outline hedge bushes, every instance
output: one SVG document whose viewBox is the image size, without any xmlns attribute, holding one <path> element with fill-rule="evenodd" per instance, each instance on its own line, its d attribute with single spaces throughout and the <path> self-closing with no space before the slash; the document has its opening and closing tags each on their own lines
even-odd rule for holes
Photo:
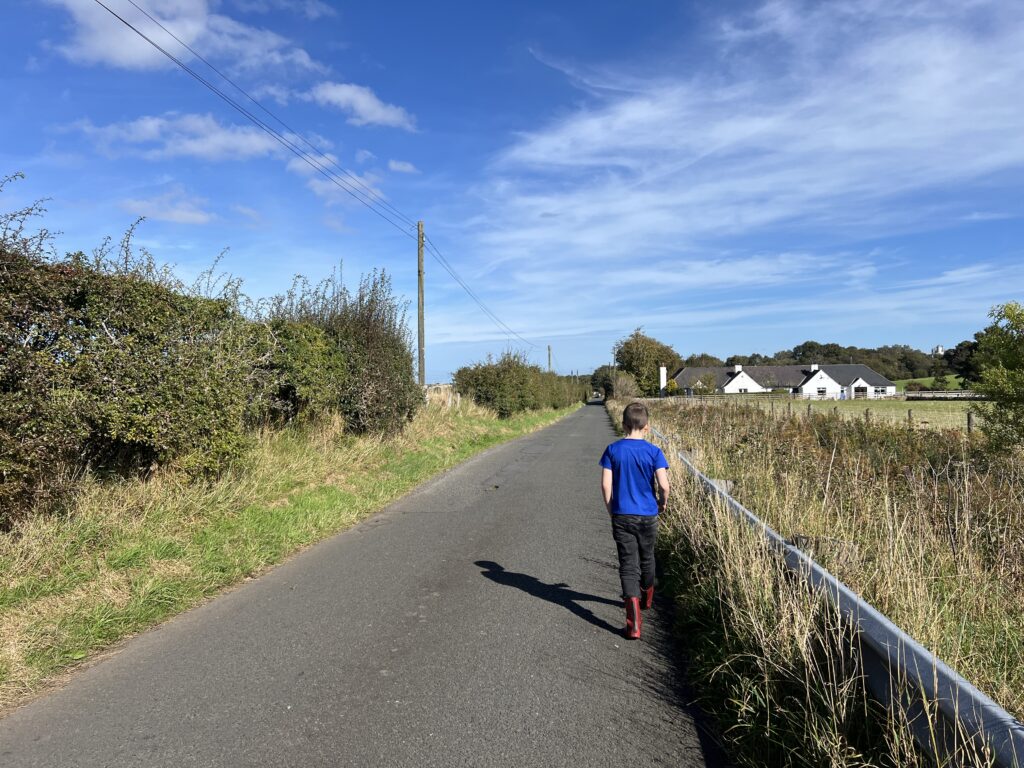
<svg viewBox="0 0 1024 768">
<path fill-rule="evenodd" d="M 544 408 L 561 408 L 587 399 L 589 392 L 587 383 L 543 371 L 537 366 L 528 364 L 523 356 L 507 352 L 496 362 L 491 361 L 461 368 L 454 375 L 455 389 L 464 396 L 471 397 L 475 403 L 495 410 L 503 419 L 519 412 Z"/>
<path fill-rule="evenodd" d="M 70 498 L 78 478 L 86 471 L 122 474 L 144 472 L 161 465 L 173 465 L 194 478 L 219 472 L 243 454 L 254 428 L 340 411 L 351 431 L 396 431 L 411 418 L 423 397 L 412 376 L 412 353 L 402 305 L 394 297 L 386 274 L 367 276 L 352 294 L 334 277 L 312 289 L 302 280 L 287 295 L 260 306 L 247 300 L 232 281 L 201 289 L 185 287 L 146 256 L 133 254 L 128 234 L 116 259 L 105 248 L 90 258 L 80 253 L 57 259 L 4 226 L 0 243 L 0 528 L 33 511 L 57 508 Z"/>
</svg>

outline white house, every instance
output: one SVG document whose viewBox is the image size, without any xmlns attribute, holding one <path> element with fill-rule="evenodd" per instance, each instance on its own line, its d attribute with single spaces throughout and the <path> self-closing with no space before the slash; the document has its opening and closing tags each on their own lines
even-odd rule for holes
<svg viewBox="0 0 1024 768">
<path fill-rule="evenodd" d="M 819 364 L 812 364 L 803 382 L 796 388 L 796 392 L 805 397 L 813 399 L 840 399 L 844 391 L 844 387 L 820 368 Z"/>
<path fill-rule="evenodd" d="M 863 364 L 812 364 L 808 366 L 799 365 L 777 366 L 730 366 L 682 368 L 673 375 L 680 392 L 688 394 L 715 393 L 732 394 L 784 392 L 811 399 L 869 399 L 895 396 L 895 384 Z"/>
<path fill-rule="evenodd" d="M 769 391 L 756 381 L 747 373 L 742 370 L 742 366 L 735 366 L 733 374 L 722 386 L 721 391 L 727 394 L 754 393 L 761 393 Z"/>
</svg>

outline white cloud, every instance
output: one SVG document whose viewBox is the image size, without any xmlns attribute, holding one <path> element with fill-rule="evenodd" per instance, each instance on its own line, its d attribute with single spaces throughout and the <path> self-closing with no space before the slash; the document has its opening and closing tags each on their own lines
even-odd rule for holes
<svg viewBox="0 0 1024 768">
<path fill-rule="evenodd" d="M 370 151 L 365 149 L 359 149 L 355 154 L 356 163 L 363 164 L 372 160 L 376 159 L 376 155 Z"/>
<path fill-rule="evenodd" d="M 222 124 L 210 114 L 169 113 L 159 116 L 145 116 L 129 121 L 101 126 L 97 126 L 88 121 L 81 121 L 73 126 L 95 142 L 99 149 L 113 155 L 139 155 L 150 160 L 162 160 L 183 157 L 191 157 L 213 161 L 248 159 L 279 154 L 280 146 L 276 140 L 256 127 Z"/>
<path fill-rule="evenodd" d="M 148 199 L 129 198 L 121 201 L 120 205 L 125 210 L 133 214 L 151 219 L 184 224 L 206 224 L 215 218 L 214 214 L 203 209 L 206 200 L 196 197 L 190 197 L 180 185 L 175 185 L 165 193 Z"/>
<path fill-rule="evenodd" d="M 371 173 L 359 174 L 350 171 L 346 173 L 338 172 L 338 157 L 328 152 L 321 155 L 320 164 L 338 181 L 333 181 L 310 164 L 296 157 L 290 158 L 286 166 L 287 170 L 305 178 L 307 187 L 330 204 L 344 203 L 349 204 L 359 204 L 347 189 L 356 189 L 363 198 L 382 200 L 386 199 L 379 187 L 380 178 Z"/>
<path fill-rule="evenodd" d="M 233 72 L 270 70 L 279 75 L 288 71 L 323 72 L 324 67 L 312 59 L 306 51 L 294 45 L 286 38 L 271 31 L 256 28 L 212 11 L 216 4 L 206 0 L 148 0 L 144 8 L 177 37 L 206 57 L 219 60 Z M 70 38 L 54 47 L 69 60 L 83 64 L 102 64 L 125 69 L 140 70 L 175 67 L 174 63 L 93 0 L 43 0 L 67 11 L 72 21 Z M 109 0 L 110 8 L 155 41 L 186 61 L 192 57 L 177 42 L 126 0 Z"/>
<path fill-rule="evenodd" d="M 231 210 L 238 214 L 248 221 L 251 226 L 257 227 L 266 223 L 264 216 L 257 210 L 248 206 L 240 204 L 235 204 L 231 206 Z"/>
<path fill-rule="evenodd" d="M 412 162 L 391 159 L 388 162 L 388 169 L 394 172 L 408 174 L 418 174 L 420 172 Z"/>
<path fill-rule="evenodd" d="M 234 4 L 241 12 L 256 13 L 266 13 L 276 10 L 282 10 L 301 14 L 309 20 L 315 20 L 325 17 L 332 17 L 337 15 L 337 11 L 326 3 L 319 0 L 234 0 Z"/>
<path fill-rule="evenodd" d="M 490 203 L 479 241 L 491 259 L 548 263 L 552 254 L 589 260 L 656 256 L 770 229 L 810 229 L 856 238 L 945 225 L 977 209 L 970 187 L 995 175 L 1024 170 L 1024 112 L 1018 108 L 1020 82 L 1024 82 L 1024 5 L 1007 2 L 918 2 L 890 4 L 877 0 L 843 3 L 788 2 L 780 0 L 724 27 L 736 42 L 700 72 L 660 70 L 646 78 L 634 72 L 568 73 L 575 82 L 589 76 L 591 97 L 586 104 L 540 128 L 521 134 L 494 164 L 488 182 L 475 191 Z M 923 201 L 931 192 L 942 192 L 949 201 L 941 211 Z"/>
<path fill-rule="evenodd" d="M 291 90 L 283 86 L 275 84 L 264 84 L 255 87 L 250 92 L 253 98 L 262 102 L 268 99 L 272 100 L 280 106 L 286 106 L 289 102 L 292 96 Z"/>
<path fill-rule="evenodd" d="M 349 114 L 348 123 L 358 126 L 377 125 L 401 128 L 408 131 L 415 131 L 415 118 L 401 107 L 381 101 L 370 88 L 350 83 L 322 82 L 315 86 L 305 97 L 322 106 L 332 106 Z"/>
<path fill-rule="evenodd" d="M 313 176 L 319 173 L 316 166 L 298 157 L 289 157 L 286 167 L 288 171 L 304 176 Z M 338 157 L 332 153 L 326 152 L 316 159 L 315 163 L 325 168 L 329 168 L 338 162 Z"/>
</svg>

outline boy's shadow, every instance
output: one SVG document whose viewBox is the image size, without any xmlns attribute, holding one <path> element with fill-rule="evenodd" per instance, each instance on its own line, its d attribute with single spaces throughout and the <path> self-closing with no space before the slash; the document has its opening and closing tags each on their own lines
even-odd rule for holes
<svg viewBox="0 0 1024 768">
<path fill-rule="evenodd" d="M 517 588 L 533 596 L 564 607 L 580 618 L 596 626 L 617 634 L 623 633 L 621 627 L 616 627 L 594 615 L 591 611 L 579 604 L 581 602 L 594 602 L 621 607 L 621 602 L 572 590 L 564 583 L 548 584 L 530 575 L 505 570 L 504 567 L 492 561 L 481 560 L 474 563 L 484 569 L 481 574 L 496 583 Z"/>
</svg>

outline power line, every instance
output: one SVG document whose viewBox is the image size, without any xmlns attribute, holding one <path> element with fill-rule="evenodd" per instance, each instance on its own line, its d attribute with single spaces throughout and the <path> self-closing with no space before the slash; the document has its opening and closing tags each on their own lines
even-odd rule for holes
<svg viewBox="0 0 1024 768">
<path fill-rule="evenodd" d="M 305 138 L 302 134 L 291 127 L 233 80 L 156 18 L 133 0 L 128 0 L 129 3 L 219 76 L 247 99 L 294 136 L 342 173 L 350 180 L 366 191 L 371 200 L 383 206 L 407 224 L 412 229 L 416 229 L 416 222 L 381 197 L 377 191 L 367 184 L 357 175 L 340 165 Z"/>
<path fill-rule="evenodd" d="M 156 42 L 112 9 L 101 0 L 93 0 L 100 6 L 199 82 L 287 149 L 373 212 L 410 238 L 415 239 L 415 235 L 372 204 L 363 199 L 362 193 L 331 172 L 315 159 L 311 157 L 279 132 L 265 123 L 256 116 Z"/>
<path fill-rule="evenodd" d="M 457 273 L 430 238 L 425 238 L 428 247 L 428 251 L 431 255 L 452 277 L 466 292 L 487 316 L 502 330 L 531 347 L 537 347 L 534 343 L 527 340 L 512 329 L 493 312 L 489 309 L 469 286 Z"/>
<path fill-rule="evenodd" d="M 410 238 L 416 239 L 417 235 L 395 221 L 392 214 L 415 229 L 413 220 L 385 200 L 362 180 L 322 153 L 299 133 L 290 127 L 253 97 L 133 0 L 127 0 L 130 4 L 290 133 L 355 182 L 357 187 L 334 174 L 319 161 L 297 146 L 288 138 L 270 126 L 140 30 L 101 0 L 93 0 L 101 7 L 213 93 L 288 150 L 373 212 Z M 499 329 L 532 347 L 537 347 L 514 331 L 487 307 L 432 242 L 426 237 L 429 253 Z M 378 209 L 378 204 L 386 208 L 387 213 Z"/>
</svg>

